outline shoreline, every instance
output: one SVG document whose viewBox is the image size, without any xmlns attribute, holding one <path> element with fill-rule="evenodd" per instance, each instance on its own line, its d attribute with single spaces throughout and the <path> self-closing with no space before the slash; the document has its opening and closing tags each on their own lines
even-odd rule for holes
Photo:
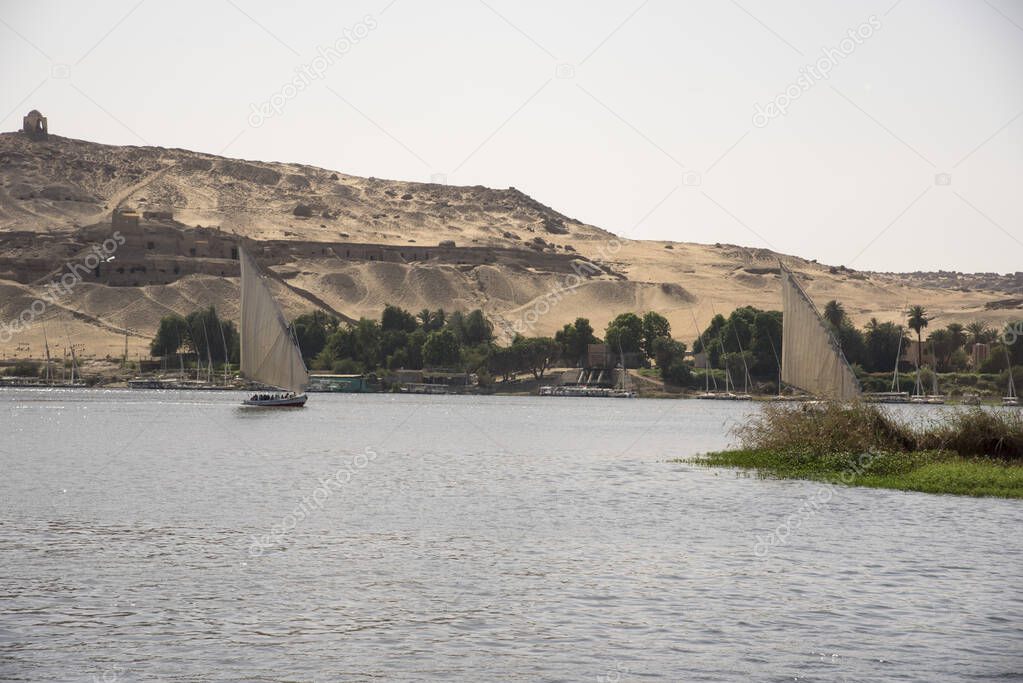
<svg viewBox="0 0 1023 683">
<path fill-rule="evenodd" d="M 936 494 L 1023 499 L 1023 465 L 986 457 L 965 458 L 951 451 L 929 450 L 908 453 L 885 451 L 862 453 L 840 453 L 818 454 L 755 448 L 712 452 L 697 458 L 682 459 L 677 461 L 709 467 L 753 470 L 760 478 L 819 481 L 841 486 L 875 488 Z"/>
</svg>

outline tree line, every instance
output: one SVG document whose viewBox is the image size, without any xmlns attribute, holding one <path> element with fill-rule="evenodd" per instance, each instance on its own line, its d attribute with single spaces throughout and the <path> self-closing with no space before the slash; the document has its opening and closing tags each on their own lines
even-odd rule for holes
<svg viewBox="0 0 1023 683">
<path fill-rule="evenodd" d="M 402 369 L 440 369 L 508 380 L 523 372 L 540 379 L 553 366 L 584 367 L 589 345 L 605 342 L 611 353 L 633 364 L 654 365 L 662 378 L 673 384 L 686 387 L 694 382 L 691 364 L 685 360 L 687 344 L 673 337 L 670 322 L 658 312 L 622 313 L 608 323 L 601 338 L 588 319 L 581 317 L 563 326 L 553 337 L 516 335 L 507 346 L 497 342 L 493 324 L 479 308 L 468 312 L 424 309 L 415 314 L 388 303 L 378 319 L 363 318 L 351 325 L 319 310 L 301 315 L 293 321 L 293 330 L 307 365 L 315 370 L 354 374 Z M 907 309 L 905 325 L 872 319 L 861 329 L 854 326 L 841 303 L 832 299 L 821 312 L 850 363 L 860 372 L 891 372 L 909 344 L 912 332 L 919 343 L 934 351 L 936 372 L 966 371 L 973 342 L 993 344 L 988 358 L 975 371 L 996 373 L 1023 361 L 1023 321 L 1007 325 L 1003 335 L 983 321 L 930 328 L 933 319 L 921 305 Z M 692 343 L 693 353 L 704 353 L 711 368 L 727 370 L 733 377 L 773 381 L 778 376 L 782 342 L 782 312 L 746 306 L 734 309 L 727 317 L 717 313 Z M 238 363 L 239 339 L 235 323 L 221 318 L 212 305 L 183 316 L 172 314 L 162 318 L 150 347 L 153 356 L 193 353 L 201 362 Z"/>
<path fill-rule="evenodd" d="M 588 318 L 579 318 L 563 326 L 553 337 L 516 335 L 507 346 L 497 343 L 493 325 L 480 308 L 467 312 L 423 309 L 417 315 L 388 303 L 378 320 L 363 318 L 353 324 L 345 324 L 321 312 L 308 313 L 294 320 L 294 328 L 303 356 L 311 368 L 342 373 L 361 373 L 388 370 L 429 368 L 471 373 L 484 377 L 508 380 L 520 373 L 529 373 L 539 380 L 556 363 L 575 367 L 585 364 L 588 345 L 601 342 Z M 689 381 L 689 367 L 683 363 L 686 345 L 670 337 L 670 323 L 662 316 L 652 311 L 641 317 L 632 313 L 620 314 L 605 328 L 604 335 L 613 352 L 638 355 L 642 358 L 655 359 L 667 379 L 682 383 Z"/>
<path fill-rule="evenodd" d="M 907 308 L 905 325 L 890 321 L 882 322 L 873 317 L 861 330 L 854 325 L 840 302 L 831 299 L 825 306 L 821 314 L 851 365 L 860 373 L 891 373 L 910 347 L 911 333 L 925 351 L 933 350 L 935 370 L 939 372 L 960 372 L 971 369 L 971 350 L 974 343 L 991 344 L 989 356 L 974 370 L 986 373 L 1002 372 L 1010 365 L 1023 365 L 1023 342 L 1023 322 L 1009 322 L 1001 333 L 981 319 L 965 325 L 954 322 L 923 335 L 934 319 L 923 306 L 915 305 Z M 783 313 L 746 306 L 735 309 L 729 316 L 715 315 L 693 344 L 694 353 L 706 352 L 711 368 L 728 369 L 734 379 L 746 372 L 758 379 L 776 378 L 780 365 Z"/>
<path fill-rule="evenodd" d="M 1023 326 L 1023 322 L 1015 321 L 1007 323 L 1001 333 L 983 320 L 976 320 L 965 325 L 955 322 L 934 329 L 929 324 L 935 320 L 922 305 L 914 305 L 907 308 L 905 326 L 872 318 L 861 331 L 852 324 L 840 302 L 834 300 L 827 302 L 822 315 L 836 335 L 844 353 L 851 364 L 858 365 L 868 372 L 890 372 L 894 370 L 900 347 L 904 350 L 910 347 L 911 332 L 923 353 L 933 351 L 935 372 L 962 372 L 970 369 L 985 373 L 995 373 L 1005 370 L 1009 365 L 1023 364 L 1023 344 L 1016 343 Z M 988 356 L 976 368 L 971 365 L 972 347 L 978 343 L 991 345 Z M 930 328 L 927 337 L 922 333 Z"/>
<path fill-rule="evenodd" d="M 217 313 L 214 306 L 190 312 L 187 316 L 171 314 L 161 318 L 156 334 L 150 345 L 151 356 L 170 356 L 182 353 L 194 354 L 199 361 L 204 362 L 211 360 L 216 364 L 229 363 L 237 364 L 239 356 L 239 337 L 237 328 L 233 321 L 221 318 Z"/>
</svg>

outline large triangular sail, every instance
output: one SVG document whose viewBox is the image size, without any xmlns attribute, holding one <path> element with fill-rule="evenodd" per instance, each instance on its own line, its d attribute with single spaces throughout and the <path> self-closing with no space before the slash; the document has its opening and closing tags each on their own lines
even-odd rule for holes
<svg viewBox="0 0 1023 683">
<path fill-rule="evenodd" d="M 860 394 L 859 383 L 831 330 L 805 292 L 788 269 L 781 265 L 783 309 L 782 382 L 816 396 L 838 400 L 849 400 L 857 398 Z"/>
<path fill-rule="evenodd" d="M 244 250 L 239 250 L 241 269 L 241 291 L 240 370 L 243 376 L 266 385 L 297 393 L 303 391 L 308 382 L 308 373 L 293 334 L 279 307 L 273 298 L 256 264 Z"/>
</svg>

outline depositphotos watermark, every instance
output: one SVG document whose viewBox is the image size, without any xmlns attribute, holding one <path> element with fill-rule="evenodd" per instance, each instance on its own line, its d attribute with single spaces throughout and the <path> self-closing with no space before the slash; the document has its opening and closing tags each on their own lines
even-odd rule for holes
<svg viewBox="0 0 1023 683">
<path fill-rule="evenodd" d="M 352 47 L 368 36 L 370 32 L 378 27 L 376 19 L 371 15 L 366 15 L 362 21 L 342 31 L 342 36 L 326 47 L 317 46 L 317 55 L 308 63 L 295 68 L 296 76 L 285 84 L 265 101 L 257 104 L 250 103 L 249 125 L 254 128 L 258 128 L 270 118 L 283 114 L 285 106 L 301 92 L 311 86 L 313 82 L 323 78 L 327 71 L 350 51 Z"/>
<path fill-rule="evenodd" d="M 336 491 L 340 492 L 351 480 L 355 471 L 363 469 L 378 456 L 371 447 L 366 447 L 363 453 L 356 454 L 349 463 L 345 463 L 329 476 L 319 478 L 319 485 L 309 495 L 303 496 L 300 503 L 289 513 L 284 516 L 279 524 L 273 525 L 268 533 L 253 537 L 248 551 L 251 556 L 258 556 L 281 541 L 286 534 L 295 529 L 298 523 L 311 516 L 313 510 L 321 510 L 325 501 Z"/>
<path fill-rule="evenodd" d="M 881 28 L 881 22 L 875 15 L 871 15 L 868 20 L 854 29 L 849 29 L 846 37 L 839 42 L 837 47 L 822 48 L 822 55 L 815 63 L 801 67 L 799 71 L 800 76 L 765 105 L 755 104 L 752 122 L 755 127 L 762 128 L 767 126 L 771 120 L 786 114 L 792 102 L 799 98 L 819 81 L 829 79 L 831 71 L 844 59 L 853 53 L 857 47 Z"/>
<path fill-rule="evenodd" d="M 55 305 L 61 297 L 69 295 L 83 279 L 83 275 L 94 271 L 100 264 L 111 260 L 117 249 L 126 241 L 119 231 L 115 231 L 111 237 L 106 239 L 99 245 L 93 245 L 91 251 L 78 262 L 64 264 L 67 271 L 58 280 L 49 282 L 43 287 L 44 293 L 27 307 L 10 323 L 0 322 L 0 343 L 5 343 L 11 340 L 15 335 L 28 329 L 36 319 L 46 311 L 48 305 Z"/>
<path fill-rule="evenodd" d="M 1013 323 L 1007 324 L 1001 335 L 1003 343 L 1008 346 L 1014 345 L 1023 335 L 1023 322 L 1019 321 Z"/>
<path fill-rule="evenodd" d="M 576 289 L 586 278 L 602 274 L 604 270 L 599 265 L 611 255 L 617 254 L 622 249 L 622 243 L 615 238 L 597 248 L 599 258 L 587 261 L 577 260 L 572 261 L 571 267 L 574 272 L 565 276 L 557 285 L 545 294 L 537 298 L 528 309 L 511 324 L 511 329 L 517 334 L 524 334 L 528 331 L 532 331 L 539 320 L 548 314 L 568 295 L 576 295 Z"/>
</svg>

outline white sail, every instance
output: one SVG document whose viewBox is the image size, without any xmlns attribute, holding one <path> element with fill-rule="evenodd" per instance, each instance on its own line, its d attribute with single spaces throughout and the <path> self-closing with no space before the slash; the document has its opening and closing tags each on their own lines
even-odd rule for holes
<svg viewBox="0 0 1023 683">
<path fill-rule="evenodd" d="M 241 279 L 241 323 L 240 338 L 241 372 L 246 378 L 274 387 L 297 393 L 302 391 L 308 383 L 308 373 L 294 337 L 280 309 L 273 298 L 255 263 L 248 254 L 240 249 Z"/>
<path fill-rule="evenodd" d="M 784 383 L 816 396 L 838 400 L 850 400 L 860 396 L 860 385 L 830 329 L 800 285 L 789 270 L 781 266 L 783 307 L 782 379 Z"/>
</svg>

